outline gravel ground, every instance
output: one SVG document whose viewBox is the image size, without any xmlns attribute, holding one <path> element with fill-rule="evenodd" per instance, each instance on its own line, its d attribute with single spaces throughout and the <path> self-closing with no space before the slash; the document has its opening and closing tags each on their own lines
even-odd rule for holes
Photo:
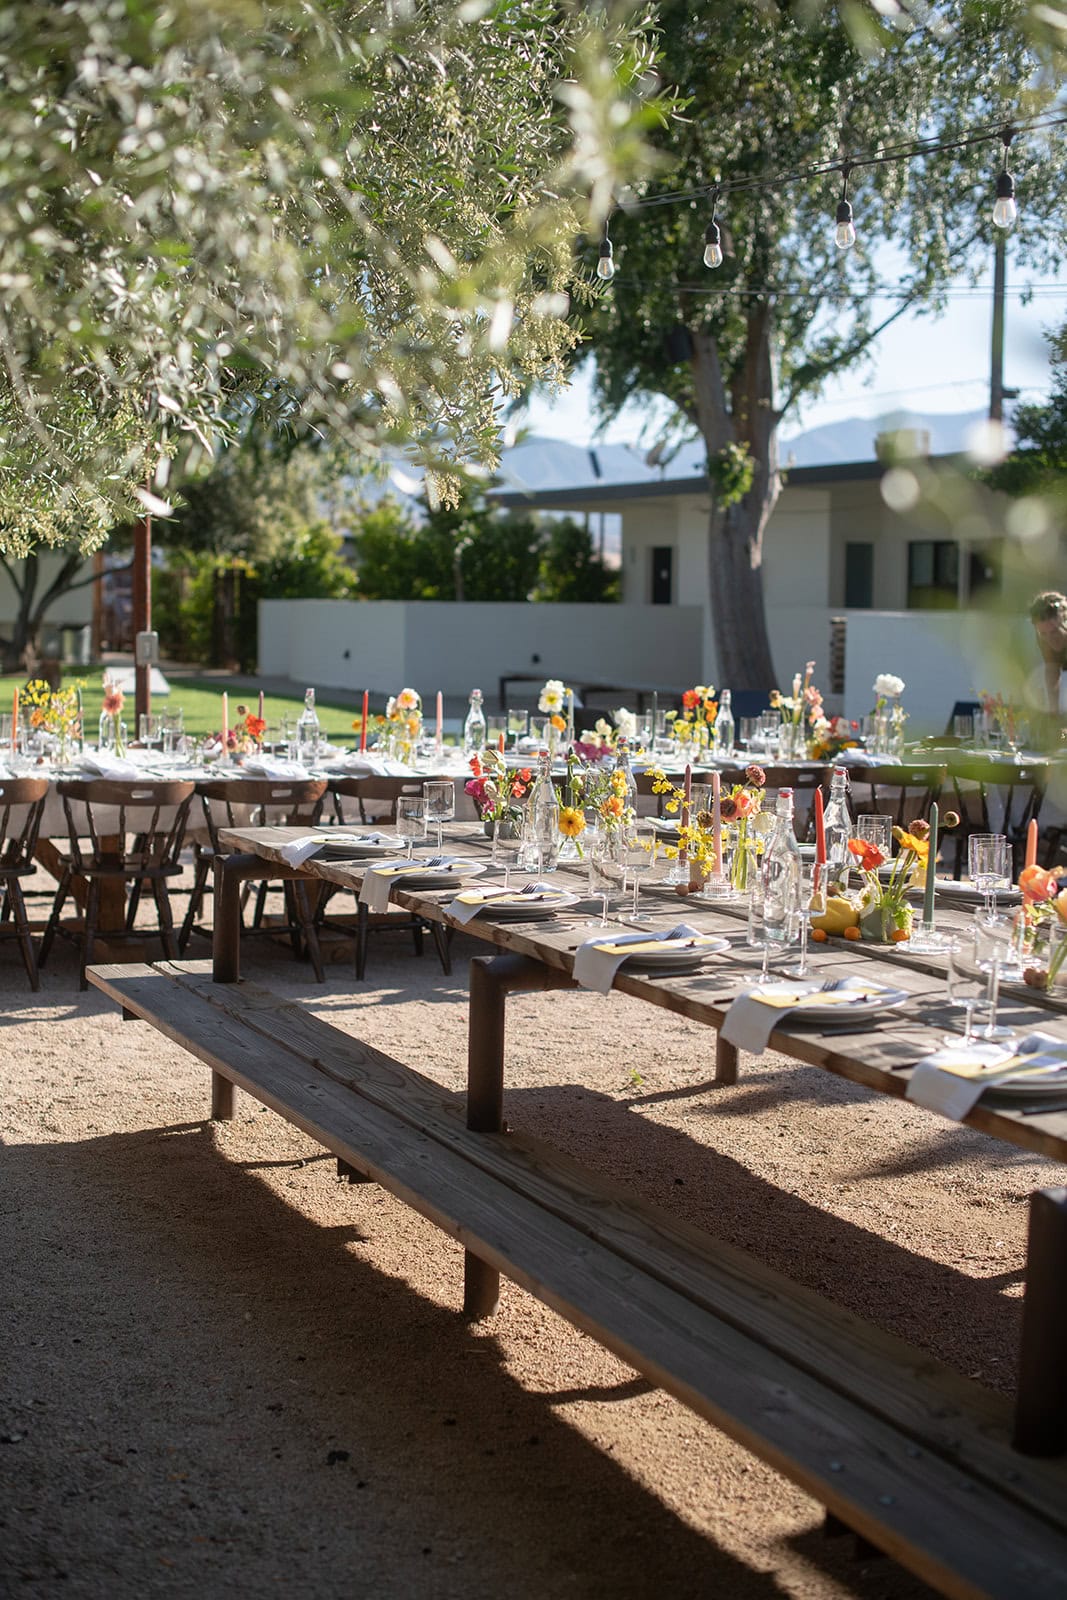
<svg viewBox="0 0 1067 1600">
<path fill-rule="evenodd" d="M 545 1600 L 549 1597 L 914 1600 L 931 1592 L 888 1560 L 857 1559 L 850 1539 L 824 1539 L 818 1505 L 511 1284 L 492 1323 L 473 1330 L 460 1319 L 460 1250 L 374 1186 L 347 1187 L 308 1138 L 241 1095 L 232 1124 L 207 1126 L 207 1071 L 144 1024 L 122 1023 L 103 997 L 76 994 L 73 955 L 60 949 L 39 996 L 28 995 L 10 945 L 0 960 L 5 1065 L 1 1119 L 5 1376 L 0 1377 L 0 1593 L 23 1596 L 371 1596 L 389 1600 Z M 1061 1169 L 782 1057 L 745 1058 L 737 1087 L 710 1090 L 712 1033 L 623 996 L 521 996 L 509 1002 L 508 1118 L 995 1388 L 1013 1383 L 1027 1194 Z M 464 1079 L 467 957 L 478 947 L 460 938 L 451 979 L 399 938 L 378 937 L 363 986 L 337 963 L 321 988 L 278 947 L 250 946 L 245 971 L 458 1091 Z"/>
</svg>

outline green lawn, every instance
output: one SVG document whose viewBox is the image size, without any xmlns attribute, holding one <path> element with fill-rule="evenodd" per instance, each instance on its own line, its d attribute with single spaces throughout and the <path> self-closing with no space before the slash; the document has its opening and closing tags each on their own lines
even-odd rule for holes
<svg viewBox="0 0 1067 1600">
<path fill-rule="evenodd" d="M 203 737 L 221 727 L 221 695 L 226 686 L 226 679 L 172 679 L 170 696 L 153 698 L 153 709 L 158 711 L 177 706 L 183 707 L 185 730 L 195 737 Z M 344 745 L 355 742 L 359 735 L 352 730 L 352 722 L 360 716 L 358 706 L 338 703 L 319 693 L 316 703 L 321 725 L 331 742 Z M 70 669 L 64 675 L 64 688 L 81 681 L 83 685 L 83 702 L 86 737 L 95 740 L 102 701 L 102 669 L 93 669 L 79 675 L 76 669 Z M 284 716 L 295 720 L 303 706 L 303 699 L 268 695 L 265 700 L 264 715 L 269 725 Z M 228 688 L 231 726 L 237 719 L 237 704 L 246 704 L 250 711 L 256 712 L 259 695 L 253 680 L 242 680 L 242 688 Z M 26 679 L 21 675 L 0 678 L 0 708 L 10 709 L 13 690 L 17 686 L 21 691 Z M 126 717 L 129 737 L 136 737 L 133 722 L 133 697 L 131 693 L 127 698 Z"/>
</svg>

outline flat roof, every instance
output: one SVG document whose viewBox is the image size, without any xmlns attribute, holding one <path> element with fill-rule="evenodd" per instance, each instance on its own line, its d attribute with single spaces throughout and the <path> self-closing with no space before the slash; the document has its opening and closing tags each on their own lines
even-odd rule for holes
<svg viewBox="0 0 1067 1600">
<path fill-rule="evenodd" d="M 567 489 L 523 490 L 496 488 L 488 491 L 489 497 L 500 506 L 520 508 L 533 505 L 546 509 L 563 509 L 594 505 L 598 506 L 638 500 L 708 494 L 711 486 L 706 473 L 697 476 L 653 481 L 644 480 L 627 483 L 599 484 L 594 483 Z M 868 481 L 880 478 L 886 468 L 877 460 L 780 469 L 787 486 L 815 487 L 844 481 Z"/>
</svg>

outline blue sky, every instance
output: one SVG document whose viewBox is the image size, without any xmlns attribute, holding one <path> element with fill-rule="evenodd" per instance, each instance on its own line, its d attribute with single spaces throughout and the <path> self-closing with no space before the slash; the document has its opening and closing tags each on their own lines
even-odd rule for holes
<svg viewBox="0 0 1067 1600">
<path fill-rule="evenodd" d="M 950 286 L 947 310 L 938 318 L 916 315 L 901 317 L 873 348 L 872 360 L 830 382 L 821 396 L 783 425 L 784 439 L 812 427 L 853 417 L 874 417 L 902 408 L 922 412 L 960 412 L 982 408 L 988 403 L 991 326 L 991 277 L 974 287 L 961 283 Z M 1050 377 L 1044 329 L 1059 327 L 1067 318 L 1067 278 L 1056 281 L 1050 272 L 1026 274 L 1036 287 L 1029 305 L 1021 304 L 1022 291 L 1014 287 L 1009 254 L 1004 377 L 1007 386 L 1020 388 L 1022 400 L 1040 400 L 1048 392 Z M 531 431 L 581 445 L 591 443 L 596 433 L 588 375 L 581 373 L 569 389 L 557 397 L 535 398 L 524 423 Z M 637 442 L 648 408 L 631 407 L 600 436 L 609 442 Z"/>
</svg>

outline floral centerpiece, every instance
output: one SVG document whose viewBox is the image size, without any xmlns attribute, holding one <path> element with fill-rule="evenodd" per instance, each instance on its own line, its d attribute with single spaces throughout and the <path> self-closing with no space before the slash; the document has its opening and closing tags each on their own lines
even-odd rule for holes
<svg viewBox="0 0 1067 1600">
<path fill-rule="evenodd" d="M 412 764 L 418 745 L 423 723 L 422 702 L 420 695 L 413 688 L 405 687 L 396 695 L 388 699 L 379 742 L 385 745 L 386 753 L 407 764 Z"/>
<path fill-rule="evenodd" d="M 568 744 L 573 738 L 573 692 L 564 685 L 562 680 L 546 680 L 541 690 L 538 701 L 538 710 L 549 718 L 549 748 L 554 751 L 562 735 Z"/>
<path fill-rule="evenodd" d="M 858 747 L 858 724 L 839 715 L 828 718 L 824 716 L 811 719 L 811 733 L 808 745 L 808 753 L 813 760 L 834 761 L 843 751 Z"/>
<path fill-rule="evenodd" d="M 473 755 L 468 761 L 473 777 L 465 783 L 465 790 L 473 799 L 481 819 L 486 823 L 513 822 L 517 827 L 521 826 L 523 811 L 521 803 L 526 797 L 533 775 L 530 769 L 524 768 L 515 773 L 509 770 L 500 751 L 487 746 L 481 755 Z"/>
<path fill-rule="evenodd" d="M 740 892 L 748 891 L 755 872 L 766 813 L 762 811 L 767 774 L 757 764 L 747 767 L 743 782 L 723 786 L 720 795 L 720 818 L 725 846 L 729 845 L 729 876 L 732 887 Z M 664 853 L 672 859 L 684 852 L 693 876 L 703 880 L 715 867 L 714 815 L 709 809 L 690 809 L 688 820 L 680 823 L 678 846 L 667 846 Z M 680 815 L 686 803 L 685 791 L 672 783 L 661 769 L 653 768 L 653 793 L 666 796 L 663 808 L 668 815 Z"/>
<path fill-rule="evenodd" d="M 1061 878 L 1056 871 L 1032 865 L 1024 868 L 1019 877 L 1019 887 L 1023 897 L 1023 912 L 1026 922 L 1025 946 L 1027 953 L 1027 963 L 1024 969 L 1024 981 L 1031 987 L 1052 989 L 1067 956 L 1067 877 Z"/>
<path fill-rule="evenodd" d="M 100 749 L 113 749 L 115 754 L 120 757 L 124 754 L 126 726 L 122 719 L 122 713 L 125 701 L 123 692 L 114 682 L 109 675 L 105 675 L 103 682 L 103 698 L 98 741 Z"/>
<path fill-rule="evenodd" d="M 851 838 L 847 847 L 855 859 L 865 887 L 858 908 L 858 928 L 862 938 L 883 942 L 901 942 L 910 939 L 914 909 L 906 898 L 909 888 L 923 885 L 928 864 L 930 827 L 926 820 L 916 820 L 907 830 L 897 827 L 892 831 L 901 848 L 884 881 L 878 874 L 888 858 L 869 839 Z"/>
<path fill-rule="evenodd" d="M 22 692 L 21 705 L 27 710 L 30 728 L 48 733 L 56 740 L 60 759 L 66 757 L 72 743 L 82 736 L 82 712 L 81 693 L 85 681 L 79 680 L 62 689 L 54 690 L 47 680 L 31 679 Z"/>
<path fill-rule="evenodd" d="M 712 742 L 712 731 L 718 711 L 715 688 L 710 685 L 698 685 L 683 692 L 681 710 L 667 711 L 666 717 L 672 728 L 673 737 L 682 745 L 690 745 L 699 750 L 707 747 Z"/>
<path fill-rule="evenodd" d="M 872 688 L 876 700 L 873 713 L 875 729 L 874 740 L 874 753 L 899 758 L 903 751 L 904 739 L 904 726 L 908 715 L 902 707 L 901 699 L 905 686 L 904 680 L 890 672 L 877 675 Z"/>
<path fill-rule="evenodd" d="M 780 720 L 779 754 L 783 761 L 800 759 L 806 753 L 809 724 L 812 728 L 825 719 L 822 692 L 812 684 L 815 661 L 807 661 L 803 674 L 795 673 L 789 696 L 776 689 L 770 692 L 770 707 L 779 711 Z"/>
<path fill-rule="evenodd" d="M 266 721 L 250 710 L 246 705 L 238 704 L 236 709 L 239 720 L 236 724 L 228 729 L 227 746 L 229 752 L 244 754 L 254 753 L 260 750 L 267 725 Z"/>
</svg>

